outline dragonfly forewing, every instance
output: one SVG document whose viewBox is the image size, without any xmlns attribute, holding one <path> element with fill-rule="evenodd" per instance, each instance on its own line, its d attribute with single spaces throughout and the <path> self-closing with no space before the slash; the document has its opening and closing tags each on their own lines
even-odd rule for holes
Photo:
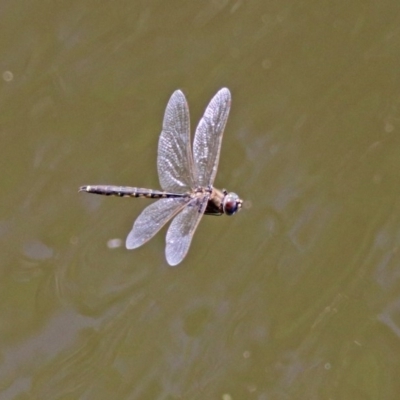
<svg viewBox="0 0 400 400">
<path fill-rule="evenodd" d="M 195 178 L 190 139 L 190 121 L 188 105 L 184 95 L 181 91 L 177 90 L 172 95 L 167 105 L 163 121 L 162 131 L 159 139 L 158 148 L 158 172 L 160 184 L 163 190 L 179 193 L 185 192 L 194 188 Z"/>
<path fill-rule="evenodd" d="M 195 165 L 196 181 L 197 185 L 206 187 L 213 184 L 217 171 L 223 134 L 229 114 L 231 102 L 231 96 L 230 92 L 227 88 L 223 88 L 213 97 L 206 109 L 204 115 L 197 126 L 193 144 L 193 156 Z"/>
<path fill-rule="evenodd" d="M 203 215 L 208 202 L 209 195 L 192 199 L 186 206 L 181 213 L 174 218 L 167 232 L 166 241 L 166 258 L 169 265 L 174 266 L 180 263 L 186 255 L 188 251 L 195 231 Z"/>
<path fill-rule="evenodd" d="M 126 240 L 126 247 L 129 249 L 133 249 L 142 245 L 152 238 L 156 233 L 190 201 L 190 198 L 180 197 L 182 198 L 165 198 L 159 200 L 145 208 L 135 221 L 133 227 Z"/>
</svg>

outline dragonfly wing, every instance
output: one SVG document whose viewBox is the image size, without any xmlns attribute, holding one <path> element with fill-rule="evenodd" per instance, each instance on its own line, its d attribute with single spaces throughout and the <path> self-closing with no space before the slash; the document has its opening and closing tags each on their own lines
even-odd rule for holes
<svg viewBox="0 0 400 400">
<path fill-rule="evenodd" d="M 163 121 L 163 126 L 158 145 L 158 171 L 159 179 L 162 189 L 166 191 L 180 193 L 188 191 L 194 187 L 194 183 L 193 160 L 191 151 L 190 136 L 190 121 L 188 105 L 185 96 L 181 91 L 177 90 L 172 95 L 167 105 Z"/>
<path fill-rule="evenodd" d="M 227 88 L 223 88 L 213 97 L 206 109 L 204 114 L 197 127 L 194 139 L 193 148 L 194 161 L 196 166 L 196 177 L 195 182 L 200 186 L 206 187 L 213 184 L 217 171 L 223 134 L 229 114 L 231 102 L 231 96 L 230 92 Z"/>
<path fill-rule="evenodd" d="M 134 223 L 133 227 L 126 240 L 126 247 L 129 249 L 133 249 L 142 245 L 152 238 L 158 231 L 188 203 L 189 199 L 185 198 L 163 198 L 153 203 L 144 209 Z"/>
<path fill-rule="evenodd" d="M 169 227 L 166 238 L 166 258 L 169 265 L 174 266 L 180 263 L 186 255 L 190 246 L 194 233 L 203 215 L 207 205 L 209 196 L 207 196 L 192 199 L 186 206 L 181 213 L 176 216 Z"/>
</svg>

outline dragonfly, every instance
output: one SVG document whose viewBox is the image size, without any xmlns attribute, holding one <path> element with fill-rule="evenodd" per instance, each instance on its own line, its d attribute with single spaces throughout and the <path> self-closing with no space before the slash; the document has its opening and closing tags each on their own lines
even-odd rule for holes
<svg viewBox="0 0 400 400">
<path fill-rule="evenodd" d="M 180 263 L 187 254 L 195 231 L 203 215 L 233 215 L 241 209 L 243 202 L 236 193 L 220 190 L 213 187 L 218 167 L 222 140 L 231 105 L 231 93 L 226 87 L 217 92 L 208 105 L 195 131 L 192 150 L 190 135 L 190 119 L 188 103 L 182 91 L 176 90 L 172 95 L 166 107 L 158 144 L 157 168 L 161 190 L 157 190 L 134 187 L 102 185 L 89 185 L 81 186 L 79 191 L 103 195 L 113 195 L 123 197 L 142 197 L 158 200 L 145 208 L 135 221 L 126 241 L 126 249 L 135 249 L 147 242 L 168 222 L 173 219 L 167 231 L 165 253 L 168 264 L 174 266 Z"/>
</svg>

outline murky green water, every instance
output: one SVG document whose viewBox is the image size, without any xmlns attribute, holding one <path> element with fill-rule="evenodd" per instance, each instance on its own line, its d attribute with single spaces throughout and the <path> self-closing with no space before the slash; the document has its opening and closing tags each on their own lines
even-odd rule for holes
<svg viewBox="0 0 400 400">
<path fill-rule="evenodd" d="M 4 2 L 0 7 L 0 158 L 2 177 L 0 240 L 0 390 L 0 399 L 353 399 L 397 399 L 400 395 L 398 354 L 400 350 L 400 184 L 399 5 L 394 0 L 375 3 L 284 2 L 239 1 L 193 2 Z M 233 217 L 203 217 L 186 260 L 177 268 L 169 268 L 164 259 L 165 229 L 142 248 L 132 251 L 108 245 L 112 239 L 124 240 L 137 216 L 149 200 L 108 198 L 77 193 L 82 184 L 113 184 L 158 188 L 156 153 L 164 109 L 173 90 L 181 88 L 189 100 L 193 128 L 213 94 L 224 85 L 232 91 L 233 102 L 223 144 L 216 185 L 238 193 L 246 202 L 244 211 Z"/>
</svg>

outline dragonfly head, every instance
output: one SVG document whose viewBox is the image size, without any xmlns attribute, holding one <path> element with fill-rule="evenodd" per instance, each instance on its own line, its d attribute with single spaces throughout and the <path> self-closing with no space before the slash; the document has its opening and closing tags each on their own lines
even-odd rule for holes
<svg viewBox="0 0 400 400">
<path fill-rule="evenodd" d="M 236 193 L 230 192 L 231 193 L 226 193 L 224 198 L 223 201 L 223 212 L 227 215 L 229 216 L 234 214 L 240 210 L 243 202 Z"/>
</svg>

